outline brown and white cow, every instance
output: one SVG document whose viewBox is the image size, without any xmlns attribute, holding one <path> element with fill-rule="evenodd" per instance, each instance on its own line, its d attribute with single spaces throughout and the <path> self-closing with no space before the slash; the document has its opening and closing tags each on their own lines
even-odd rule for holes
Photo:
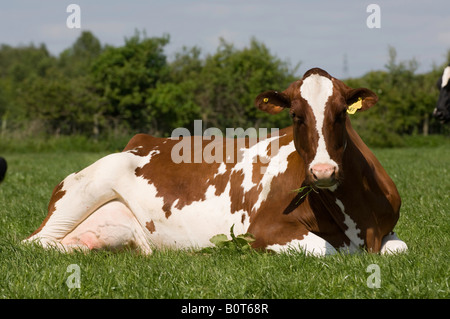
<svg viewBox="0 0 450 319">
<path fill-rule="evenodd" d="M 333 254 L 338 251 L 355 252 L 365 249 L 370 252 L 395 252 L 407 250 L 405 243 L 397 238 L 393 230 L 399 217 L 400 197 L 395 185 L 372 153 L 352 128 L 347 113 L 349 105 L 357 105 L 363 111 L 377 103 L 377 95 L 365 88 L 353 89 L 316 67 L 308 71 L 301 80 L 294 82 L 283 92 L 269 91 L 261 94 L 254 100 L 257 107 L 270 113 L 277 113 L 287 108 L 293 120 L 293 126 L 280 130 L 278 135 L 264 139 L 255 144 L 237 148 L 238 140 L 226 140 L 222 147 L 233 145 L 235 158 L 211 162 L 175 163 L 171 157 L 173 148 L 180 140 L 159 138 L 141 134 L 132 138 L 123 152 L 106 156 L 79 172 L 69 175 L 56 187 L 50 200 L 48 215 L 41 225 L 26 241 L 36 241 L 45 247 L 58 247 L 67 251 L 77 248 L 91 249 L 135 247 L 148 254 L 157 247 L 187 248 L 211 246 L 210 237 L 220 233 L 227 234 L 233 224 L 235 233 L 249 232 L 255 236 L 254 248 L 281 252 L 299 250 L 315 255 Z M 220 141 L 202 139 L 202 150 Z M 311 192 L 294 192 L 302 186 Z"/>
</svg>

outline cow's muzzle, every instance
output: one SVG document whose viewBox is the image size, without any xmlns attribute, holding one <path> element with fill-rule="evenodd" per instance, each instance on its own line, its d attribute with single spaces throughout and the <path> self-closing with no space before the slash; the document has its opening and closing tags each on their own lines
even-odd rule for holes
<svg viewBox="0 0 450 319">
<path fill-rule="evenodd" d="M 338 167 L 333 165 L 327 164 L 315 164 L 310 170 L 312 181 L 315 186 L 319 188 L 328 188 L 336 185 L 337 181 L 337 177 Z"/>
<path fill-rule="evenodd" d="M 433 116 L 443 124 L 444 124 L 450 121 L 450 116 L 447 114 L 443 114 L 445 113 L 441 111 L 436 108 L 435 108 L 433 112 Z"/>
</svg>

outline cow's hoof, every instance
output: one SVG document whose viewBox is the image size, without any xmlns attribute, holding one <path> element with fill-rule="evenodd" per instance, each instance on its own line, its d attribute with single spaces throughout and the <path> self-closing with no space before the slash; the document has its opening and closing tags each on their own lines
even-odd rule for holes
<svg viewBox="0 0 450 319">
<path fill-rule="evenodd" d="M 395 233 L 393 233 L 388 235 L 383 238 L 382 244 L 380 252 L 382 254 L 394 254 L 406 252 L 408 249 L 406 243 L 398 238 Z"/>
</svg>

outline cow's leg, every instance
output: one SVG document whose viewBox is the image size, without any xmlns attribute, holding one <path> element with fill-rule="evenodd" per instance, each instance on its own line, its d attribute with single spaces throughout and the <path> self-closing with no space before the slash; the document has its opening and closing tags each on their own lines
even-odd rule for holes
<svg viewBox="0 0 450 319">
<path fill-rule="evenodd" d="M 26 242 L 35 241 L 45 247 L 56 245 L 60 244 L 63 239 L 90 215 L 106 203 L 116 199 L 120 199 L 120 195 L 116 190 L 117 185 L 124 183 L 132 184 L 131 176 L 134 172 L 136 165 L 134 161 L 135 156 L 128 153 L 116 153 L 103 158 L 79 172 L 69 175 L 60 185 L 55 191 L 50 201 L 48 216 L 39 229 L 28 238 Z"/>
<path fill-rule="evenodd" d="M 119 201 L 115 200 L 107 203 L 99 208 L 80 224 L 71 232 L 61 240 L 61 244 L 66 251 L 74 249 L 109 249 L 116 250 L 128 247 L 131 248 L 137 248 L 145 254 L 151 253 L 151 249 L 146 239 L 142 228 L 131 211 L 126 205 Z"/>
<path fill-rule="evenodd" d="M 274 251 L 278 253 L 282 253 L 303 252 L 308 255 L 317 256 L 322 256 L 329 255 L 337 253 L 336 249 L 332 245 L 322 238 L 316 235 L 311 232 L 309 232 L 300 239 L 294 239 L 287 243 L 282 245 L 278 244 L 269 245 L 266 249 Z"/>
<path fill-rule="evenodd" d="M 383 254 L 392 254 L 406 252 L 408 248 L 407 247 L 406 243 L 399 239 L 394 231 L 384 237 L 381 244 L 381 248 L 380 253 Z"/>
</svg>

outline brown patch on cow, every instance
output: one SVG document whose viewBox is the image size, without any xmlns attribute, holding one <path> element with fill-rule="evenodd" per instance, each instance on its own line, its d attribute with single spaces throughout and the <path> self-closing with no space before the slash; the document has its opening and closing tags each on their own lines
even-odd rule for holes
<svg viewBox="0 0 450 319">
<path fill-rule="evenodd" d="M 149 220 L 151 221 L 146 223 L 146 228 L 150 231 L 151 235 L 156 230 L 155 225 L 153 221 L 154 220 Z"/>
<path fill-rule="evenodd" d="M 165 213 L 165 217 L 168 218 L 170 217 L 172 213 L 171 210 L 171 205 L 168 204 L 170 203 L 165 203 L 162 208 Z"/>
<path fill-rule="evenodd" d="M 232 176 L 231 174 L 230 182 L 232 186 L 230 190 L 231 206 L 231 213 L 233 214 L 237 211 L 238 211 L 243 208 L 242 207 L 244 202 L 244 190 L 241 186 L 243 182 L 244 178 L 244 175 L 241 170 L 237 172 L 233 172 Z"/>
<path fill-rule="evenodd" d="M 255 163 L 253 163 L 252 168 L 253 166 L 252 178 L 252 182 L 256 184 L 258 184 L 261 180 L 266 171 L 267 167 L 269 163 L 269 158 L 264 156 L 265 157 L 262 157 L 258 155 Z"/>
<path fill-rule="evenodd" d="M 226 166 L 226 170 L 225 173 L 215 176 L 211 182 L 210 180 L 211 185 L 214 185 L 216 189 L 215 196 L 219 196 L 224 192 L 226 187 L 230 180 L 230 176 L 232 168 L 235 164 L 230 164 Z"/>
<path fill-rule="evenodd" d="M 57 201 L 58 201 L 65 195 L 66 191 L 62 189 L 64 185 L 64 181 L 63 181 L 60 183 L 54 188 L 52 196 L 48 206 L 48 210 L 50 214 L 51 213 L 56 209 L 55 205 Z"/>
<path fill-rule="evenodd" d="M 150 152 L 150 150 L 145 150 L 140 148 L 137 148 L 127 151 L 131 153 L 134 155 L 138 156 L 143 157 L 147 156 Z"/>
<path fill-rule="evenodd" d="M 64 185 L 64 181 L 63 181 L 57 185 L 54 189 L 48 207 L 48 213 L 46 217 L 39 227 L 27 238 L 29 238 L 34 235 L 40 232 L 56 209 L 56 202 L 58 201 L 65 195 L 66 191 L 62 189 Z"/>
<path fill-rule="evenodd" d="M 152 150 L 158 149 L 159 143 L 165 139 L 157 138 L 144 134 L 138 134 L 133 136 L 124 149 L 123 152 L 127 151 L 137 156 L 144 157 L 148 155 Z"/>
<path fill-rule="evenodd" d="M 210 185 L 214 185 L 214 175 L 217 173 L 220 163 L 214 163 L 207 165 L 204 163 L 174 163 L 171 157 L 171 152 L 174 145 L 181 140 L 161 139 L 157 141 L 160 153 L 152 156 L 150 162 L 143 166 L 136 168 L 135 174 L 145 179 L 157 189 L 157 196 L 163 198 L 164 203 L 163 208 L 166 218 L 170 218 L 172 205 L 176 202 L 175 208 L 181 209 L 185 206 L 197 201 L 201 201 L 206 199 L 206 191 Z M 217 181 L 218 188 L 225 189 L 226 184 L 223 177 Z M 191 139 L 191 149 L 194 150 L 194 137 L 186 137 Z M 142 145 L 143 149 L 154 148 L 154 145 Z M 202 140 L 203 147 L 209 142 Z M 221 189 L 215 189 L 217 193 Z M 150 142 L 156 142 L 155 139 Z"/>
</svg>

